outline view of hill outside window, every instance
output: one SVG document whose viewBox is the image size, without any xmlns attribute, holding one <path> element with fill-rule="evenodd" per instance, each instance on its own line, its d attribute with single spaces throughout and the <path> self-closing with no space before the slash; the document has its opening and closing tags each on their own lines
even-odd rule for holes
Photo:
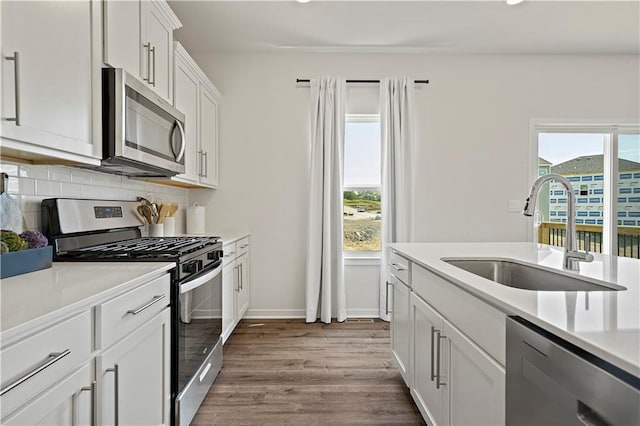
<svg viewBox="0 0 640 426">
<path fill-rule="evenodd" d="M 381 165 L 380 124 L 378 115 L 348 115 L 345 128 L 344 173 L 344 191 L 343 206 L 344 228 L 344 243 L 343 248 L 345 252 L 379 252 L 381 248 Z"/>
<path fill-rule="evenodd" d="M 576 209 L 575 216 L 578 244 L 579 248 L 597 252 L 603 252 L 604 234 L 603 230 L 617 228 L 617 243 L 615 248 L 620 256 L 640 258 L 640 134 L 619 134 L 618 139 L 618 151 L 614 158 L 618 159 L 617 190 L 615 194 L 610 194 L 608 190 L 608 178 L 605 173 L 605 149 L 611 149 L 613 135 L 608 133 L 538 133 L 538 176 L 556 172 L 565 177 L 571 182 L 576 199 Z M 565 188 L 557 182 L 551 180 L 540 192 L 538 202 L 538 241 L 563 247 L 566 231 L 568 197 Z M 616 219 L 606 218 L 606 203 L 616 204 Z"/>
</svg>

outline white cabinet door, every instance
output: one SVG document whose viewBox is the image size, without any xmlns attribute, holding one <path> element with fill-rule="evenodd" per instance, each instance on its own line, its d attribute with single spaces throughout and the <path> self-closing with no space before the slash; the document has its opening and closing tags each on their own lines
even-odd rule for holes
<svg viewBox="0 0 640 426">
<path fill-rule="evenodd" d="M 410 288 L 394 277 L 390 275 L 390 282 L 393 288 L 392 298 L 391 327 L 391 337 L 392 355 L 408 387 L 411 388 L 410 359 Z"/>
<path fill-rule="evenodd" d="M 166 425 L 170 424 L 170 309 L 166 309 L 97 357 L 97 372 L 100 395 L 100 424 L 115 424 L 126 425 L 143 424 Z"/>
<path fill-rule="evenodd" d="M 483 425 L 492 426 L 505 424 L 505 369 L 445 320 L 442 334 L 448 338 L 444 344 L 448 347 L 443 351 L 448 353 L 448 362 L 442 367 L 447 373 L 444 379 L 447 383 L 445 395 L 445 406 L 448 410 L 445 414 L 448 418 L 447 424 L 454 425 Z"/>
<path fill-rule="evenodd" d="M 138 1 L 121 1 L 103 0 L 103 13 L 104 63 L 116 68 L 122 68 L 131 74 L 141 78 L 141 52 L 143 48 L 141 41 L 140 25 L 141 15 L 141 3 Z"/>
<path fill-rule="evenodd" d="M 101 13 L 99 4 L 91 1 L 38 1 L 2 1 L 0 5 L 1 9 L 2 57 L 2 117 L 0 133 L 3 138 L 3 147 L 9 149 L 26 150 L 33 153 L 84 162 L 82 156 L 97 159 L 101 154 L 99 139 L 94 143 L 92 121 L 99 118 L 100 112 L 94 110 L 94 93 L 100 86 L 97 80 L 100 74 L 98 63 L 100 59 L 99 26 Z M 15 141 L 25 142 L 32 145 L 26 147 L 15 145 Z M 17 61 L 6 59 L 15 57 L 17 51 Z"/>
<path fill-rule="evenodd" d="M 142 31 L 144 44 L 149 45 L 143 53 L 148 56 L 142 60 L 142 72 L 150 86 L 153 90 L 165 99 L 172 103 L 172 98 L 173 34 L 173 29 L 164 17 L 157 4 L 151 1 L 142 1 L 143 17 Z"/>
<path fill-rule="evenodd" d="M 185 173 L 176 177 L 194 182 L 198 182 L 199 176 L 199 165 L 197 160 L 200 158 L 198 152 L 198 100 L 199 80 L 188 61 L 184 60 L 181 55 L 176 54 L 175 58 L 174 83 L 174 106 L 185 115 L 185 133 L 186 141 L 185 162 Z"/>
<path fill-rule="evenodd" d="M 411 369 L 413 377 L 413 384 L 411 392 L 415 402 L 428 424 L 433 425 L 442 425 L 446 423 L 443 413 L 443 392 L 444 386 L 437 387 L 436 377 L 439 367 L 442 372 L 442 364 L 437 365 L 438 344 L 440 340 L 437 331 L 442 329 L 442 319 L 436 312 L 417 296 L 411 293 L 412 343 L 412 349 L 411 358 L 412 362 Z M 442 353 L 440 359 L 442 360 Z"/>
<path fill-rule="evenodd" d="M 231 334 L 236 324 L 236 277 L 237 267 L 235 262 L 230 262 L 223 267 L 222 276 L 222 295 L 223 299 L 222 314 L 222 332 L 223 344 Z"/>
<path fill-rule="evenodd" d="M 237 261 L 238 269 L 238 274 L 239 281 L 236 302 L 236 322 L 240 321 L 248 309 L 250 300 L 250 288 L 249 265 L 249 254 L 247 253 L 239 257 Z"/>
<path fill-rule="evenodd" d="M 202 163 L 200 182 L 205 185 L 214 188 L 218 187 L 218 178 L 219 174 L 218 167 L 218 98 L 203 85 L 201 83 L 200 98 L 200 152 Z"/>
<path fill-rule="evenodd" d="M 58 426 L 85 425 L 94 424 L 92 418 L 95 408 L 95 384 L 93 384 L 93 364 L 89 364 L 72 374 L 41 394 L 19 410 L 7 417 L 2 418 L 2 425 L 37 425 Z"/>
</svg>

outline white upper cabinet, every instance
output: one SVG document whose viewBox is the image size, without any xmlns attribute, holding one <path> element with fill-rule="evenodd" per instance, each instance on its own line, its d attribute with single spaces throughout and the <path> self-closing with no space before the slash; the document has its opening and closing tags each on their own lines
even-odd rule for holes
<svg viewBox="0 0 640 426">
<path fill-rule="evenodd" d="M 136 76 L 166 100 L 172 103 L 173 97 L 173 31 L 182 25 L 165 1 L 159 0 L 125 1 L 104 0 L 103 4 L 104 14 L 104 63 L 117 68 L 122 68 L 131 74 Z"/>
<path fill-rule="evenodd" d="M 173 74 L 174 82 L 174 106 L 185 115 L 185 129 L 187 145 L 185 156 L 185 173 L 171 178 L 172 184 L 194 187 L 217 188 L 219 183 L 219 145 L 218 136 L 219 102 L 222 96 L 181 44 L 175 42 L 174 70 Z"/>
<path fill-rule="evenodd" d="M 97 165 L 101 156 L 100 62 L 102 46 L 100 42 L 101 10 L 98 3 L 90 1 L 43 1 L 39 2 L 21 1 L 2 1 L 0 5 L 1 10 L 2 60 L 1 124 L 2 156 L 38 160 L 44 157 Z"/>
</svg>

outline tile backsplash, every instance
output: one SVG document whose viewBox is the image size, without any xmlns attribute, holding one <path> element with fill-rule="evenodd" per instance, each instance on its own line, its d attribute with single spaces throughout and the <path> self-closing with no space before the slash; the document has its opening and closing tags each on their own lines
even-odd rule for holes
<svg viewBox="0 0 640 426">
<path fill-rule="evenodd" d="M 159 203 L 176 202 L 181 206 L 176 215 L 176 233 L 183 233 L 186 228 L 185 224 L 186 210 L 188 199 L 188 190 L 181 188 L 151 183 L 122 176 L 109 174 L 72 167 L 60 166 L 35 165 L 1 162 L 0 171 L 9 174 L 9 179 L 7 191 L 14 199 L 19 200 L 28 230 L 40 230 L 40 202 L 46 198 L 74 198 L 124 200 L 135 200 L 138 195 Z"/>
</svg>

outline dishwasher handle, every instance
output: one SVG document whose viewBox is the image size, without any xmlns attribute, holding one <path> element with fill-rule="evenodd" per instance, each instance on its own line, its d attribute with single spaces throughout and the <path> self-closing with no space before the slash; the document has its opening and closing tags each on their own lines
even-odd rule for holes
<svg viewBox="0 0 640 426">
<path fill-rule="evenodd" d="M 576 416 L 581 423 L 586 426 L 610 426 L 610 423 L 604 420 L 601 416 L 582 401 L 578 400 Z"/>
</svg>

